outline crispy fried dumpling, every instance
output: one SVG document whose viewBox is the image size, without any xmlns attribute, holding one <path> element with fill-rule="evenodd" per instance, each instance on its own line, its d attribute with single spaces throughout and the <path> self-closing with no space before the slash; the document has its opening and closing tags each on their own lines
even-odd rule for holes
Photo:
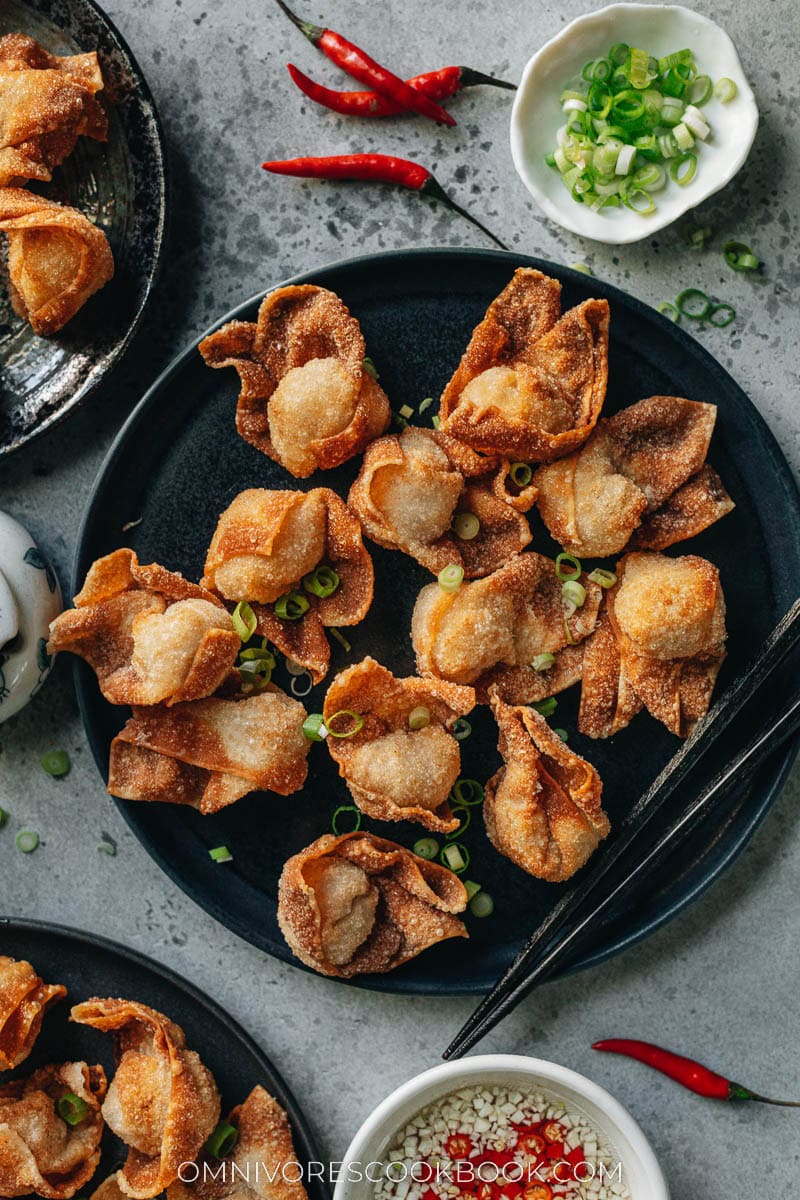
<svg viewBox="0 0 800 1200">
<path fill-rule="evenodd" d="M 675 397 L 655 396 L 639 402 L 600 422 L 586 445 L 574 455 L 538 469 L 533 480 L 539 491 L 538 508 L 553 537 L 569 552 L 588 557 L 613 555 L 629 544 L 658 551 L 698 533 L 733 509 L 733 503 L 715 472 L 704 463 L 716 418 L 716 406 Z"/>
<path fill-rule="evenodd" d="M 479 452 L 538 462 L 549 462 L 572 451 L 584 443 L 596 423 L 605 397 L 608 369 L 609 306 L 605 300 L 588 300 L 560 317 L 560 284 L 530 268 L 519 268 L 505 290 L 491 304 L 482 323 L 475 330 L 460 365 L 443 393 L 440 409 L 443 430 Z"/>
<path fill-rule="evenodd" d="M 0 188 L 0 229 L 8 238 L 8 273 L 11 302 L 17 314 L 28 321 L 35 333 L 44 336 L 57 332 L 72 318 L 91 296 L 106 284 L 114 274 L 113 256 L 105 234 L 77 209 L 62 205 L 22 189 Z"/>
<path fill-rule="evenodd" d="M 372 561 L 363 543 L 359 521 L 333 490 L 318 487 L 308 492 L 254 489 L 241 492 L 221 515 L 206 558 L 203 585 L 231 601 L 248 601 L 252 606 L 258 622 L 256 629 L 290 659 L 307 669 L 317 683 L 326 675 L 330 660 L 330 649 L 324 628 L 354 625 L 364 618 L 372 602 L 374 577 Z M 330 595 L 318 596 L 302 582 L 318 566 L 332 569 L 336 588 Z M 290 592 L 297 592 L 306 610 L 298 619 L 280 616 L 273 605 Z"/>
<path fill-rule="evenodd" d="M 354 713 L 363 719 L 363 726 L 350 737 L 327 736 L 327 745 L 359 808 L 373 818 L 392 821 L 411 820 L 439 833 L 457 830 L 460 821 L 452 815 L 447 798 L 460 773 L 460 747 L 451 730 L 457 720 L 471 711 L 475 702 L 474 689 L 439 680 L 399 679 L 370 657 L 336 675 L 325 697 L 323 716 L 335 730 L 334 714 Z M 411 728 L 408 721 L 412 712 L 427 721 L 422 728 Z"/>
<path fill-rule="evenodd" d="M 100 141 L 106 141 L 108 129 L 107 119 L 97 96 L 104 84 L 96 52 L 67 56 L 51 55 L 29 37 L 18 32 L 0 37 L 0 187 L 21 184 L 28 180 L 50 181 L 53 171 L 72 151 L 79 136 L 84 135 Z"/>
<path fill-rule="evenodd" d="M 487 782 L 483 809 L 488 836 L 497 850 L 530 874 L 552 882 L 564 882 L 582 867 L 611 829 L 601 805 L 602 783 L 595 768 L 571 750 L 537 712 L 526 706 L 509 707 L 493 695 L 491 706 L 499 727 L 499 748 L 505 765 Z"/>
<path fill-rule="evenodd" d="M 593 737 L 607 737 L 623 727 L 642 704 L 674 734 L 685 738 L 708 709 L 716 678 L 725 656 L 725 604 L 717 567 L 697 556 L 670 558 L 660 554 L 636 552 L 626 555 L 618 567 L 618 584 L 607 594 L 607 619 L 587 645 L 579 722 L 581 731 Z"/>
<path fill-rule="evenodd" d="M 34 1193 L 49 1200 L 69 1200 L 91 1179 L 100 1160 L 100 1146 L 103 1130 L 101 1107 L 106 1091 L 106 1078 L 102 1066 L 90 1066 L 82 1061 L 42 1067 L 26 1079 L 18 1079 L 0 1086 L 0 1197 L 16 1197 Z M 84 1113 L 74 1125 L 64 1120 L 58 1112 L 58 1103 L 65 1097 L 69 1098 L 73 1114 Z"/>
<path fill-rule="evenodd" d="M 389 425 L 390 409 L 386 395 L 365 365 L 366 348 L 359 324 L 335 293 L 312 285 L 282 287 L 264 298 L 256 324 L 234 321 L 201 341 L 199 350 L 210 367 L 234 366 L 242 382 L 237 409 L 237 428 L 242 437 L 286 468 L 294 477 L 305 478 L 316 470 L 334 468 L 360 452 Z"/>
<path fill-rule="evenodd" d="M 115 998 L 94 998 L 72 1008 L 71 1020 L 114 1035 L 115 1071 L 102 1110 L 107 1125 L 128 1147 L 127 1160 L 116 1176 L 121 1191 L 137 1200 L 151 1200 L 175 1179 L 182 1164 L 194 1161 L 219 1120 L 220 1100 L 215 1081 L 195 1051 L 187 1049 L 184 1031 L 165 1016 L 141 1003 Z"/>
<path fill-rule="evenodd" d="M 386 548 L 403 550 L 436 574 L 450 563 L 462 566 L 468 579 L 488 574 L 525 548 L 532 538 L 524 513 L 535 502 L 535 488 L 514 488 L 508 477 L 509 462 L 491 463 L 442 432 L 408 426 L 401 434 L 378 439 L 367 448 L 361 470 L 348 496 L 349 507 L 357 514 L 368 537 Z M 472 514 L 478 521 L 478 532 L 465 539 L 457 533 L 460 514 Z"/>
<path fill-rule="evenodd" d="M 81 591 L 75 597 L 75 608 L 62 613 L 51 623 L 48 654 L 66 650 L 83 657 L 95 670 L 103 696 L 113 704 L 151 705 L 163 702 L 169 705 L 210 695 L 221 685 L 235 663 L 241 644 L 229 613 L 211 592 L 156 564 L 140 565 L 134 551 L 122 548 L 92 563 Z"/>
<path fill-rule="evenodd" d="M 160 801 L 192 806 L 204 814 L 213 813 L 255 790 L 268 790 L 286 796 L 300 789 L 306 779 L 309 743 L 301 729 L 307 713 L 302 704 L 275 688 L 240 700 L 212 698 L 166 707 L 161 705 L 143 708 L 134 706 L 133 715 L 111 743 L 108 789 L 113 796 L 131 800 Z"/>
<path fill-rule="evenodd" d="M 189 1183 L 177 1180 L 168 1187 L 167 1200 L 306 1200 L 307 1193 L 302 1183 L 303 1169 L 297 1158 L 287 1115 L 275 1099 L 262 1087 L 257 1085 L 241 1105 L 233 1108 L 226 1121 L 237 1130 L 237 1141 L 232 1151 L 222 1160 L 228 1169 L 220 1173 L 220 1161 L 203 1154 L 199 1160 L 197 1181 Z M 117 1200 L 113 1197 L 92 1197 L 92 1200 Z M 190 1179 L 193 1173 L 186 1170 L 183 1178 Z M 258 1163 L 258 1171 L 251 1170 L 254 1163 Z M 211 1170 L 203 1170 L 207 1163 Z"/>
<path fill-rule="evenodd" d="M 463 584 L 455 591 L 446 591 L 434 583 L 423 588 L 417 599 L 412 618 L 412 640 L 420 674 L 475 686 L 478 700 L 485 701 L 493 684 L 502 698 L 513 703 L 528 703 L 550 696 L 577 682 L 581 673 L 582 641 L 595 629 L 602 591 L 584 575 L 580 580 L 587 593 L 584 605 L 573 612 L 566 606 L 553 560 L 529 551 L 486 578 Z M 553 662 L 543 669 L 534 669 L 533 662 L 542 654 L 553 655 Z"/>
<path fill-rule="evenodd" d="M 279 885 L 278 922 L 289 946 L 303 963 L 322 974 L 348 978 L 361 973 L 385 973 L 415 957 L 426 948 L 448 938 L 469 936 L 456 914 L 466 907 L 467 893 L 457 876 L 438 864 L 420 858 L 401 846 L 367 833 L 359 832 L 336 837 L 327 834 L 293 857 L 284 866 Z"/>
<path fill-rule="evenodd" d="M 38 1036 L 46 1009 L 66 995 L 66 988 L 61 985 L 46 985 L 29 962 L 16 960 L 7 956 L 0 955 L 0 1071 L 10 1070 L 18 1066 L 28 1057 Z"/>
</svg>

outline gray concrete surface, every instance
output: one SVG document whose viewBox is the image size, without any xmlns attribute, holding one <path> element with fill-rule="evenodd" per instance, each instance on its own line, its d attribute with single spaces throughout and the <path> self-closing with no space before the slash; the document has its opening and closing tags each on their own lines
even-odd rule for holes
<svg viewBox="0 0 800 1200">
<path fill-rule="evenodd" d="M 174 177 L 174 220 L 165 276 L 133 354 L 111 387 L 67 423 L 0 465 L 0 506 L 28 524 L 50 552 L 66 581 L 77 528 L 95 472 L 126 412 L 170 357 L 237 301 L 289 274 L 354 253 L 418 244 L 484 244 L 477 230 L 410 195 L 266 179 L 257 166 L 264 156 L 376 148 L 421 158 L 515 248 L 565 262 L 584 259 L 595 272 L 654 304 L 687 282 L 724 293 L 737 307 L 740 319 L 729 329 L 698 334 L 749 393 L 768 420 L 796 469 L 800 458 L 796 368 L 800 125 L 797 118 L 798 13 L 794 0 L 774 0 L 759 11 L 744 0 L 716 0 L 701 6 L 735 38 L 760 103 L 762 124 L 752 156 L 735 183 L 702 209 L 719 236 L 744 235 L 767 263 L 763 279 L 740 278 L 727 271 L 716 252 L 691 258 L 674 229 L 632 248 L 609 249 L 566 235 L 539 217 L 512 170 L 507 144 L 508 96 L 473 90 L 452 104 L 460 125 L 448 133 L 416 120 L 354 125 L 302 102 L 283 68 L 288 58 L 326 78 L 337 77 L 267 0 L 246 5 L 230 0 L 112 0 L 108 7 L 145 71 L 163 115 Z M 605 966 L 542 990 L 487 1040 L 482 1049 L 537 1053 L 591 1074 L 630 1107 L 656 1145 L 676 1198 L 715 1200 L 741 1195 L 795 1196 L 797 1189 L 800 1117 L 790 1110 L 729 1108 L 698 1100 L 634 1064 L 590 1053 L 596 1037 L 628 1031 L 694 1052 L 756 1088 L 800 1098 L 798 944 L 800 940 L 800 777 L 797 773 L 741 860 L 713 890 L 663 932 Z M 412 1000 L 357 992 L 271 961 L 227 933 L 172 885 L 133 839 L 99 783 L 77 714 L 67 662 L 33 705 L 0 731 L 0 803 L 13 812 L 13 823 L 39 829 L 43 846 L 31 857 L 15 853 L 9 827 L 0 834 L 0 910 L 87 927 L 128 943 L 188 975 L 231 1011 L 265 1045 L 304 1102 L 325 1153 L 340 1155 L 359 1122 L 391 1087 L 433 1062 L 471 1006 L 468 1000 Z M 327 19 L 408 74 L 454 60 L 516 79 L 529 52 L 585 7 L 586 0 L 446 4 L 444 0 L 375 6 L 364 0 L 330 0 L 327 9 L 303 4 L 304 14 Z M 51 781 L 38 767 L 41 753 L 54 745 L 68 748 L 74 769 L 64 782 Z M 94 848 L 101 829 L 119 840 L 118 857 L 97 855 Z"/>
</svg>

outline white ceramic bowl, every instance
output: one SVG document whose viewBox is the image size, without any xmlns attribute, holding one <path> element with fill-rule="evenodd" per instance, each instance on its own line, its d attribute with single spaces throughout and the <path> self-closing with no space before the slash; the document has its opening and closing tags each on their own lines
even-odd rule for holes
<svg viewBox="0 0 800 1200">
<path fill-rule="evenodd" d="M 758 129 L 758 109 L 733 42 L 723 29 L 706 17 L 679 5 L 615 4 L 574 20 L 529 59 L 515 98 L 511 119 L 511 152 L 517 172 L 546 215 L 571 232 L 611 245 L 640 241 L 669 224 L 727 184 L 744 164 Z M 546 165 L 543 157 L 555 148 L 557 130 L 565 121 L 559 102 L 560 93 L 576 79 L 586 61 L 605 55 L 616 41 L 638 46 L 658 57 L 688 47 L 694 51 L 699 72 L 710 76 L 713 82 L 723 76 L 733 79 L 739 91 L 735 99 L 725 105 L 712 96 L 703 109 L 712 127 L 711 137 L 700 147 L 695 178 L 683 188 L 672 182 L 654 195 L 657 210 L 646 218 L 623 206 L 595 212 L 573 200 L 554 169 Z"/>
<path fill-rule="evenodd" d="M 46 650 L 50 622 L 62 611 L 62 599 L 55 573 L 27 530 L 7 514 L 0 511 L 0 724 L 18 712 L 42 686 L 52 667 L 52 660 Z"/>
<path fill-rule="evenodd" d="M 668 1187 L 653 1151 L 644 1134 L 628 1111 L 605 1090 L 582 1075 L 553 1063 L 529 1057 L 509 1055 L 485 1055 L 465 1058 L 437 1066 L 415 1077 L 391 1093 L 371 1114 L 357 1132 L 346 1152 L 332 1200 L 371 1200 L 374 1184 L 353 1178 L 371 1163 L 382 1163 L 397 1134 L 414 1115 L 431 1102 L 465 1086 L 512 1085 L 518 1089 L 540 1092 L 588 1118 L 604 1136 L 622 1163 L 622 1178 L 633 1200 L 669 1200 Z"/>
</svg>

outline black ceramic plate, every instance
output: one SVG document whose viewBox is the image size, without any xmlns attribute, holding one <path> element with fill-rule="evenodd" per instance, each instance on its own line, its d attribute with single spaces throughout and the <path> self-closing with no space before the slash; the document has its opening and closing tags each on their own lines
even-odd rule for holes
<svg viewBox="0 0 800 1200">
<path fill-rule="evenodd" d="M 223 1010 L 185 980 L 155 962 L 113 942 L 61 926 L 0 917 L 0 953 L 31 962 L 46 983 L 61 983 L 69 990 L 66 998 L 49 1010 L 31 1056 L 10 1076 L 25 1075 L 38 1066 L 71 1058 L 104 1065 L 110 1079 L 114 1069 L 109 1036 L 68 1021 L 70 1006 L 95 996 L 116 996 L 143 1002 L 170 1017 L 185 1030 L 188 1046 L 198 1051 L 215 1078 L 221 1094 L 223 1115 L 245 1098 L 256 1084 L 262 1085 L 277 1099 L 290 1118 L 296 1154 L 301 1165 L 320 1160 L 309 1129 L 293 1095 L 261 1049 Z M 94 1187 L 124 1159 L 124 1147 L 107 1131 Z M 327 1188 L 314 1173 L 306 1185 L 311 1200 L 330 1200 Z"/>
<path fill-rule="evenodd" d="M 720 680 L 721 688 L 740 669 L 793 599 L 800 568 L 800 506 L 785 460 L 757 412 L 734 382 L 694 340 L 649 308 L 607 284 L 547 263 L 492 251 L 424 250 L 384 254 L 342 263 L 294 280 L 322 284 L 338 292 L 362 323 L 368 348 L 395 408 L 438 395 L 458 362 L 472 329 L 519 263 L 539 266 L 563 280 L 565 308 L 591 295 L 608 297 L 612 307 L 608 412 L 651 394 L 677 394 L 715 402 L 720 410 L 711 456 L 737 503 L 736 511 L 686 547 L 720 565 L 729 608 L 730 656 Z M 358 460 L 299 484 L 237 436 L 233 420 L 239 381 L 233 371 L 210 371 L 191 346 L 156 383 L 124 427 L 98 478 L 81 535 L 74 569 L 77 587 L 93 559 L 127 543 L 146 561 L 156 560 L 197 580 L 219 512 L 244 488 L 330 485 L 343 493 L 358 470 Z M 272 954 L 293 962 L 276 924 L 276 885 L 284 860 L 330 828 L 332 811 L 350 799 L 323 744 L 312 748 L 308 786 L 290 799 L 254 794 L 210 819 L 174 806 L 119 802 L 123 814 L 145 846 L 172 878 L 219 920 Z M 484 921 L 469 918 L 472 940 L 441 944 L 398 972 L 360 982 L 385 990 L 453 993 L 483 991 L 509 962 L 526 934 L 561 894 L 561 888 L 534 880 L 493 851 L 485 836 L 479 810 L 463 840 L 473 856 L 468 875 L 482 883 L 495 899 L 495 915 Z M 788 756 L 761 772 L 752 790 L 735 796 L 727 820 L 697 833 L 676 862 L 650 882 L 649 894 L 595 945 L 590 958 L 604 957 L 655 928 L 689 901 L 736 855 L 780 788 L 788 764 Z M 415 671 L 409 635 L 410 609 L 430 575 L 406 556 L 370 546 L 376 569 L 376 598 L 367 619 L 350 633 L 351 655 L 333 645 L 333 671 L 370 653 L 400 675 Z M 609 742 L 593 742 L 574 734 L 577 698 L 575 689 L 560 697 L 555 724 L 570 730 L 570 744 L 596 764 L 605 782 L 604 801 L 612 820 L 619 820 L 677 747 L 677 741 L 646 714 Z M 106 773 L 109 742 L 127 714 L 102 700 L 92 673 L 79 662 L 77 684 L 87 732 L 101 772 Z M 485 779 L 497 768 L 496 730 L 486 709 L 471 717 L 474 733 L 462 744 L 464 775 Z M 416 827 L 365 821 L 375 831 L 411 846 L 421 832 Z M 548 554 L 558 551 L 535 515 L 533 548 Z M 208 856 L 209 847 L 228 844 L 235 861 L 219 867 Z M 230 315 L 255 320 L 257 297 Z M 324 684 L 305 701 L 309 711 L 320 711 Z M 123 523 L 141 521 L 126 534 Z"/>
<path fill-rule="evenodd" d="M 0 35 L 16 31 L 31 35 L 51 53 L 62 55 L 97 49 L 106 85 L 102 94 L 109 119 L 109 138 L 105 144 L 81 137 L 71 157 L 55 172 L 52 182 L 36 189 L 89 215 L 107 234 L 115 260 L 115 278 L 83 307 L 59 334 L 46 338 L 37 337 L 11 307 L 4 283 L 0 284 L 0 456 L 13 450 L 54 424 L 88 396 L 122 355 L 139 322 L 155 278 L 164 233 L 166 188 L 162 132 L 152 96 L 131 52 L 111 22 L 91 0 L 5 0 L 0 7 Z"/>
</svg>

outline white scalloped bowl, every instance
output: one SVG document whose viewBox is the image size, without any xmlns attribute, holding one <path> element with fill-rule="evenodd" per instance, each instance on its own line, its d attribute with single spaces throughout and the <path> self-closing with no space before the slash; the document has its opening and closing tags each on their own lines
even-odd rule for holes
<svg viewBox="0 0 800 1200">
<path fill-rule="evenodd" d="M 612 245 L 637 242 L 667 226 L 726 185 L 744 164 L 755 138 L 759 116 L 755 98 L 744 73 L 736 48 L 727 33 L 711 20 L 680 5 L 615 4 L 577 18 L 543 46 L 527 63 L 513 106 L 510 133 L 512 157 L 520 178 L 548 217 L 576 234 Z M 700 74 L 708 74 L 714 81 L 724 76 L 735 81 L 739 94 L 727 105 L 712 97 L 704 107 L 713 131 L 700 150 L 694 180 L 682 187 L 672 182 L 654 195 L 657 210 L 646 218 L 623 206 L 596 212 L 572 199 L 555 170 L 545 164 L 544 156 L 556 146 L 556 132 L 565 120 L 558 101 L 560 93 L 576 79 L 587 60 L 603 56 L 616 41 L 639 46 L 658 57 L 683 48 L 693 49 Z"/>
</svg>

